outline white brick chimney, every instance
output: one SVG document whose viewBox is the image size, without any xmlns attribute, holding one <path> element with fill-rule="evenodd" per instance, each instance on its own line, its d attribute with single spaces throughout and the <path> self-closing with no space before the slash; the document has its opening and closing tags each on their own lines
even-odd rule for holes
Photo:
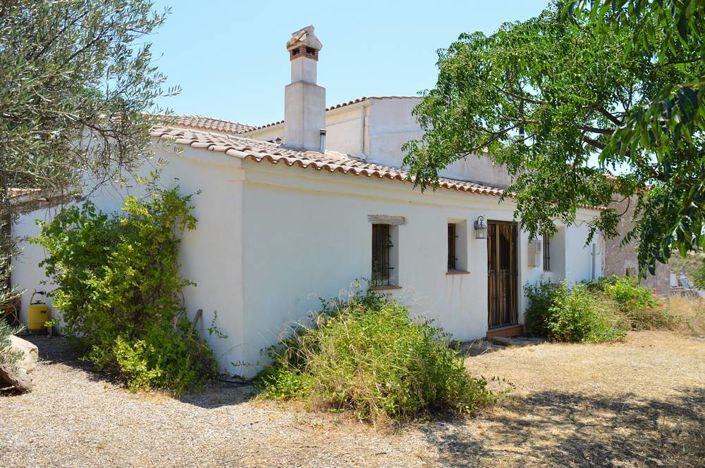
<svg viewBox="0 0 705 468">
<path fill-rule="evenodd" d="M 317 64 L 319 52 L 322 48 L 322 44 L 315 35 L 313 26 L 308 26 L 293 33 L 286 46 L 290 56 L 291 66 L 291 83 L 285 87 L 285 102 L 284 145 L 293 149 L 319 151 L 324 150 L 325 134 L 325 88 L 317 85 Z"/>
</svg>

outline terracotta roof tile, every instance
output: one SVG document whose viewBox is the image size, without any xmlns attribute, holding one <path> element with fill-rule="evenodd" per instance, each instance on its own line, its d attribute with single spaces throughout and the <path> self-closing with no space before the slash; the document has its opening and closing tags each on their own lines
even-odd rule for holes
<svg viewBox="0 0 705 468">
<path fill-rule="evenodd" d="M 211 118 L 203 116 L 185 115 L 164 116 L 164 123 L 168 125 L 180 126 L 205 130 L 213 132 L 219 132 L 231 134 L 240 134 L 254 129 L 253 126 L 235 122 Z"/>
<path fill-rule="evenodd" d="M 167 116 L 162 116 L 164 125 L 170 126 L 185 127 L 236 135 L 279 125 L 285 122 L 281 120 L 258 126 L 249 125 L 236 122 L 194 115 L 169 115 Z M 326 111 L 337 109 L 369 100 L 382 99 L 408 99 L 417 98 L 417 96 L 371 96 L 367 97 L 362 97 L 328 107 Z"/>
<path fill-rule="evenodd" d="M 337 172 L 360 176 L 375 177 L 408 182 L 408 173 L 398 168 L 371 163 L 342 153 L 329 152 L 323 153 L 311 151 L 304 152 L 288 149 L 276 144 L 233 135 L 226 135 L 166 126 L 155 126 L 150 133 L 153 137 L 168 140 L 178 144 L 224 153 L 231 156 L 258 162 L 282 163 L 288 166 L 298 166 L 302 168 L 312 168 L 320 171 Z M 438 181 L 441 188 L 493 196 L 502 196 L 503 189 L 466 181 L 442 178 Z"/>
<path fill-rule="evenodd" d="M 80 193 L 77 191 L 55 192 L 43 191 L 39 189 L 25 188 L 9 188 L 7 192 L 10 200 L 10 203 L 17 212 L 22 213 L 30 212 L 40 208 L 48 208 L 67 203 L 80 199 Z"/>
</svg>

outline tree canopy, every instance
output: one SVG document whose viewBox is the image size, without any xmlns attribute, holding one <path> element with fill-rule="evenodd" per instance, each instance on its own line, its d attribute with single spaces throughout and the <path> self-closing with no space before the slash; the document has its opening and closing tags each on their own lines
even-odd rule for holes
<svg viewBox="0 0 705 468">
<path fill-rule="evenodd" d="M 416 184 L 424 188 L 435 185 L 440 170 L 457 159 L 485 154 L 508 169 L 515 183 L 507 190 L 517 203 L 516 215 L 531 235 L 554 232 L 554 219 L 573 224 L 579 207 L 604 207 L 591 225 L 593 233 L 599 230 L 613 236 L 621 214 L 610 203 L 628 198 L 636 202 L 635 228 L 624 240 L 638 239 L 640 265 L 653 270 L 656 261 L 667 261 L 674 247 L 683 252 L 705 245 L 702 226 L 705 222 L 705 136 L 705 3 L 695 0 L 602 0 L 593 2 L 558 0 L 536 17 L 525 21 L 505 24 L 492 36 L 481 33 L 464 34 L 439 54 L 436 88 L 429 90 L 415 112 L 425 132 L 423 139 L 405 144 L 405 162 Z"/>
<path fill-rule="evenodd" d="M 0 272 L 6 272 L 7 251 L 10 242 L 7 226 L 13 215 L 8 193 L 10 188 L 25 188 L 56 192 L 76 185 L 87 175 L 98 183 L 115 178 L 121 171 L 135 166 L 147 152 L 152 119 L 144 112 L 156 111 L 155 98 L 177 90 L 164 88 L 165 77 L 154 66 L 147 36 L 163 23 L 166 12 L 157 14 L 149 0 L 0 0 L 0 224 L 4 224 L 0 262 Z"/>
</svg>

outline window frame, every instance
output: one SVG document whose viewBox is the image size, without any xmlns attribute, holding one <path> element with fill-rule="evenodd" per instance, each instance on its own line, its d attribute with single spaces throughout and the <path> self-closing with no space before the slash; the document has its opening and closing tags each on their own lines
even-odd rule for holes
<svg viewBox="0 0 705 468">
<path fill-rule="evenodd" d="M 449 218 L 447 221 L 447 230 L 446 228 L 447 240 L 446 275 L 469 274 L 469 262 L 468 223 L 466 219 L 460 218 Z"/>
<path fill-rule="evenodd" d="M 447 241 L 447 271 L 451 272 L 454 271 L 458 271 L 457 265 L 458 265 L 457 249 L 458 233 L 457 224 L 453 222 L 448 222 L 447 225 L 448 234 Z"/>
<path fill-rule="evenodd" d="M 397 276 L 396 254 L 394 250 L 397 247 L 394 241 L 396 225 L 384 223 L 372 223 L 372 246 L 370 288 L 377 289 L 394 288 L 399 286 L 396 283 Z"/>
<path fill-rule="evenodd" d="M 542 247 L 543 253 L 542 251 L 543 256 L 542 265 L 543 271 L 547 272 L 551 272 L 551 258 L 550 251 L 551 239 L 548 235 L 544 235 L 542 241 Z"/>
</svg>

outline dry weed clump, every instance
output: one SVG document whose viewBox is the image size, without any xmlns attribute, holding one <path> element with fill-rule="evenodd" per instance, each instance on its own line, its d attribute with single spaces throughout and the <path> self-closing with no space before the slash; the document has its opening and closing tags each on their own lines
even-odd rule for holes
<svg viewBox="0 0 705 468">
<path fill-rule="evenodd" d="M 311 408 L 347 411 L 364 421 L 376 422 L 413 419 L 434 412 L 470 414 L 496 400 L 498 396 L 488 389 L 486 379 L 469 376 L 458 352 L 448 347 L 448 335 L 429 323 L 412 319 L 406 307 L 385 296 L 372 292 L 358 292 L 348 300 L 335 299 L 323 302 L 321 313 L 314 320 L 315 326 L 303 326 L 292 336 L 269 350 L 273 363 L 258 376 L 257 385 L 262 390 L 261 399 L 306 401 Z"/>
<path fill-rule="evenodd" d="M 697 336 L 705 336 L 705 299 L 698 297 L 672 296 L 667 299 L 667 306 L 670 313 L 674 318 L 674 331 Z"/>
</svg>

